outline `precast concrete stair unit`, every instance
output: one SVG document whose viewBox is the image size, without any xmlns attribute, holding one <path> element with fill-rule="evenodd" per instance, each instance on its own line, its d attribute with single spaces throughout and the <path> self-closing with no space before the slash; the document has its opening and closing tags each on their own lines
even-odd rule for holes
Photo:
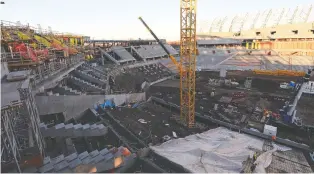
<svg viewBox="0 0 314 174">
<path fill-rule="evenodd" d="M 90 83 L 80 78 L 72 76 L 69 76 L 69 81 L 81 87 L 86 89 L 87 91 L 91 91 L 95 92 L 104 91 L 105 93 L 105 89 L 103 89 L 100 87 Z"/>
<path fill-rule="evenodd" d="M 167 54 L 160 45 L 141 45 L 138 47 L 132 47 L 130 48 L 134 51 L 144 59 L 151 58 L 156 58 L 166 56 Z M 178 53 L 173 47 L 167 44 L 164 44 L 166 48 L 170 53 L 172 55 L 177 55 Z"/>
<path fill-rule="evenodd" d="M 81 95 L 83 94 L 79 91 L 73 89 L 67 86 L 62 86 L 62 87 L 65 91 L 69 91 L 70 92 L 75 94 L 73 95 Z"/>
<path fill-rule="evenodd" d="M 155 81 L 164 77 L 170 76 L 172 75 L 168 69 L 169 68 L 167 68 L 161 64 L 152 64 L 150 65 L 146 65 L 142 67 L 139 67 L 139 71 L 144 73 L 146 78 L 148 78 L 151 82 Z"/>
<path fill-rule="evenodd" d="M 53 92 L 52 96 L 53 94 L 66 95 L 81 95 L 83 94 L 79 91 L 73 89 L 67 86 L 60 86 L 62 85 L 58 86 L 53 89 L 52 90 L 52 94 Z"/>
<path fill-rule="evenodd" d="M 123 61 L 121 62 L 126 61 L 135 61 L 136 59 L 123 47 L 119 46 L 115 46 L 111 48 L 114 53 L 119 56 L 122 60 L 118 61 L 120 62 Z"/>
<path fill-rule="evenodd" d="M 104 55 L 109 59 L 115 63 L 115 64 L 120 65 L 120 62 L 118 61 L 113 57 L 105 51 L 103 49 L 99 48 L 100 51 L 102 55 Z"/>
<path fill-rule="evenodd" d="M 106 81 L 107 77 L 107 73 L 96 68 L 91 66 L 91 65 L 84 63 L 85 64 L 81 64 L 83 65 L 78 68 L 84 71 L 85 70 L 90 72 L 88 74 L 92 75 L 95 78 L 99 79 L 104 80 Z"/>
<path fill-rule="evenodd" d="M 74 69 L 74 74 L 80 78 L 86 81 L 97 84 L 97 85 L 102 86 L 106 84 L 106 82 L 101 79 L 100 79 L 96 77 L 91 74 L 89 74 L 84 71 L 83 71 L 76 69 L 75 71 Z"/>
<path fill-rule="evenodd" d="M 78 153 L 74 153 L 67 156 L 64 156 L 63 154 L 56 157 L 55 158 L 45 157 L 43 162 L 43 166 L 39 168 L 37 172 L 44 173 L 77 173 L 75 169 L 79 166 L 82 165 L 89 165 L 95 167 L 97 170 L 97 172 L 103 172 L 107 171 L 116 167 L 114 163 L 114 159 L 118 157 L 123 156 L 122 153 L 122 148 L 125 148 L 120 146 L 116 152 L 112 149 L 108 150 L 109 149 L 105 148 L 99 151 L 100 150 L 95 150 L 89 153 L 86 151 L 79 154 Z M 122 167 L 126 165 L 135 159 L 136 155 L 132 154 L 126 157 L 123 157 L 123 161 L 119 167 Z"/>
<path fill-rule="evenodd" d="M 49 128 L 44 123 L 40 123 L 40 128 L 43 136 L 46 137 L 72 137 L 70 138 L 76 137 L 80 137 L 101 136 L 106 135 L 108 132 L 108 128 L 106 127 L 102 124 L 97 125 L 95 124 L 89 125 L 91 124 L 83 124 L 85 125 L 79 124 L 67 124 L 61 123 Z"/>
</svg>

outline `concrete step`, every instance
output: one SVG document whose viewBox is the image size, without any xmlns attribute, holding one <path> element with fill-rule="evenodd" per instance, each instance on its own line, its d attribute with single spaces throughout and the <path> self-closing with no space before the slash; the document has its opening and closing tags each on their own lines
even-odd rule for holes
<svg viewBox="0 0 314 174">
<path fill-rule="evenodd" d="M 91 124 L 93 125 L 87 124 L 83 125 L 81 124 L 77 124 L 73 125 L 71 122 L 71 124 L 67 124 L 61 123 L 50 128 L 48 128 L 48 126 L 43 123 L 40 123 L 40 128 L 42 133 L 44 137 L 79 137 L 98 136 L 102 136 L 107 134 L 109 129 L 102 124 L 97 125 L 95 124 Z"/>
<path fill-rule="evenodd" d="M 82 79 L 86 81 L 88 81 L 96 84 L 100 86 L 102 86 L 106 84 L 106 82 L 101 79 L 94 76 L 83 71 L 77 69 L 77 70 L 74 71 L 75 75 L 79 76 Z"/>
<path fill-rule="evenodd" d="M 81 94 L 77 92 L 72 90 L 71 88 L 64 86 L 60 85 L 58 86 L 51 91 L 54 93 L 55 96 L 58 92 L 59 94 L 60 95 L 79 95 Z"/>
<path fill-rule="evenodd" d="M 80 95 L 83 94 L 79 91 L 73 89 L 67 86 L 62 86 L 63 89 L 72 93 L 75 95 Z"/>
<path fill-rule="evenodd" d="M 80 78 L 72 76 L 69 76 L 72 81 L 73 79 L 74 83 L 79 83 L 79 85 L 83 85 L 89 88 L 93 88 L 91 89 L 99 91 L 104 91 L 106 90 L 99 87 L 84 80 Z"/>
<path fill-rule="evenodd" d="M 92 165 L 96 167 L 97 168 L 97 172 L 100 172 L 107 171 L 116 167 L 122 167 L 133 161 L 136 157 L 136 155 L 135 154 L 131 154 L 127 156 L 123 156 L 123 151 L 124 147 L 120 147 L 115 150 L 115 148 L 109 149 L 105 148 L 99 151 L 100 150 L 95 150 L 89 153 L 86 151 L 79 154 L 78 153 L 74 153 L 67 156 L 64 156 L 63 154 L 56 157 L 55 158 L 45 157 L 43 161 L 43 165 L 39 169 L 38 167 L 38 172 L 43 173 L 74 173 L 77 166 L 84 164 Z M 115 161 L 113 160 L 118 157 L 122 157 L 123 158 L 123 162 L 119 166 L 115 166 L 114 162 Z"/>
<path fill-rule="evenodd" d="M 83 63 L 85 64 L 82 64 L 83 67 L 94 70 L 94 72 L 96 72 L 104 76 L 107 76 L 107 73 L 94 67 L 87 63 Z"/>
<path fill-rule="evenodd" d="M 103 55 L 104 55 L 116 64 L 119 65 L 121 64 L 113 57 L 105 51 L 99 48 L 99 49 Z"/>
</svg>

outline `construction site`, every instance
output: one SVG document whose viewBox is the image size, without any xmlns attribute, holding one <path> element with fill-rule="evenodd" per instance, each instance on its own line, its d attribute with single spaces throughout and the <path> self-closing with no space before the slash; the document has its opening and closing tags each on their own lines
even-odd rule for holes
<svg viewBox="0 0 314 174">
<path fill-rule="evenodd" d="M 217 19 L 211 24 L 209 32 L 197 32 L 197 5 L 202 5 L 195 0 L 180 0 L 180 41 L 167 42 L 167 38 L 159 38 L 144 17 L 139 17 L 138 25 L 147 29 L 152 36 L 152 40 L 95 40 L 88 36 L 59 32 L 23 24 L 19 22 L 1 21 L 1 172 L 8 173 L 195 173 L 314 173 L 314 23 L 307 20 L 312 11 L 312 6 L 307 9 L 296 8 L 295 13 L 283 20 L 285 9 L 276 16 L 270 9 L 253 17 L 253 24 L 248 22 L 246 17 L 235 16 L 229 26 L 226 22 L 228 18 Z M 263 21 L 260 27 L 254 21 Z M 248 25 L 250 29 L 244 29 L 243 25 Z"/>
</svg>

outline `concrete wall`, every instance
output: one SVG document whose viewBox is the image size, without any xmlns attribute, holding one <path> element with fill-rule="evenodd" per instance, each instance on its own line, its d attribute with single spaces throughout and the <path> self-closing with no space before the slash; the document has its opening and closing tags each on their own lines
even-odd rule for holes
<svg viewBox="0 0 314 174">
<path fill-rule="evenodd" d="M 120 105 L 124 103 L 133 103 L 141 101 L 145 101 L 146 99 L 146 94 L 144 93 L 134 93 L 130 94 L 122 94 L 110 95 L 106 95 L 105 97 L 106 101 L 108 99 L 114 99 L 114 101 L 116 105 Z"/>
<path fill-rule="evenodd" d="M 7 62 L 1 62 L 1 79 L 7 74 L 9 73 L 8 66 Z"/>
<path fill-rule="evenodd" d="M 35 98 L 39 113 L 39 115 L 47 115 L 57 113 L 64 113 L 66 116 L 65 121 L 78 117 L 84 111 L 89 108 L 94 108 L 95 103 L 102 103 L 108 99 L 114 99 L 115 105 L 120 105 L 124 103 L 133 102 L 145 101 L 146 97 L 145 93 L 134 93 L 132 94 L 128 94 L 106 95 L 87 95 L 65 96 L 36 96 Z"/>
</svg>

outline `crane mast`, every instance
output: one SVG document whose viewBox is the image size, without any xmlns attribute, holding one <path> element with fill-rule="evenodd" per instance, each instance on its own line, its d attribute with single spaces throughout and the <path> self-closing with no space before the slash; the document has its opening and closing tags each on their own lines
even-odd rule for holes
<svg viewBox="0 0 314 174">
<path fill-rule="evenodd" d="M 181 108 L 180 114 L 181 120 L 185 122 L 189 128 L 194 127 L 195 121 L 195 80 L 196 58 L 197 54 L 196 53 L 197 48 L 196 41 L 196 20 L 197 4 L 197 0 L 181 0 L 180 5 L 180 63 L 182 67 L 185 71 L 180 71 L 180 110 Z"/>
</svg>

